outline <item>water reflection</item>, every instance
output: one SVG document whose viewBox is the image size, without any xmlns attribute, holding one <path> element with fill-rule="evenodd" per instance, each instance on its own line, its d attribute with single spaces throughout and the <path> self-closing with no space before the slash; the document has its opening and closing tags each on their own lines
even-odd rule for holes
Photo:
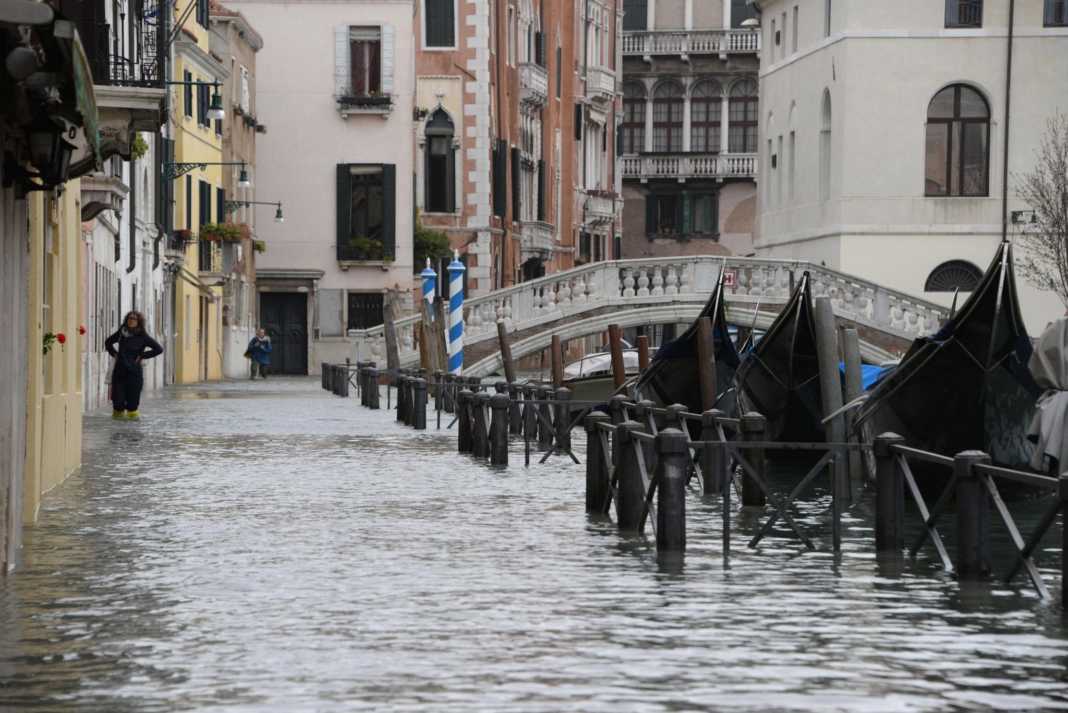
<svg viewBox="0 0 1068 713">
<path fill-rule="evenodd" d="M 382 413 L 320 393 L 317 381 L 272 381 L 185 390 L 146 405 L 144 421 L 130 425 L 95 416 L 86 421 L 86 467 L 47 499 L 39 526 L 28 533 L 25 569 L 0 586 L 0 711 L 357 710 L 828 710 L 898 711 L 1000 709 L 1034 710 L 1068 707 L 1068 641 L 1058 606 L 1037 601 L 1022 578 L 1010 586 L 959 587 L 927 547 L 915 561 L 889 562 L 874 555 L 870 502 L 864 501 L 847 515 L 842 555 L 830 556 L 829 493 L 821 483 L 798 502 L 797 521 L 821 550 L 808 554 L 782 522 L 756 552 L 744 547 L 765 519 L 755 512 L 732 513 L 732 559 L 723 567 L 719 500 L 691 495 L 686 558 L 665 558 L 645 539 L 620 536 L 610 521 L 584 516 L 584 471 L 561 456 L 542 466 L 492 469 L 455 454 L 454 434 L 416 434 Z M 1056 527 L 1039 562 L 1056 595 Z M 1003 537 L 994 546 L 999 572 L 1011 561 Z M 1014 504 L 1026 523 L 1037 508 Z M 512 463 L 522 463 L 522 445 L 515 444 Z M 952 548 L 952 518 L 942 528 Z M 789 472 L 774 477 L 787 490 Z"/>
</svg>

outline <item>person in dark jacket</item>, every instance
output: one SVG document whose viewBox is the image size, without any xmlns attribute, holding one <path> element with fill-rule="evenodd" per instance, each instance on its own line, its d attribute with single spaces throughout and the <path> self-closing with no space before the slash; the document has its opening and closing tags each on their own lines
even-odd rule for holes
<svg viewBox="0 0 1068 713">
<path fill-rule="evenodd" d="M 272 350 L 271 340 L 264 329 L 260 328 L 257 332 L 256 336 L 250 341 L 246 353 L 250 360 L 251 374 L 251 379 L 255 379 L 258 372 L 262 378 L 267 379 L 267 368 L 270 364 L 270 354 Z"/>
<path fill-rule="evenodd" d="M 105 341 L 105 348 L 114 360 L 111 384 L 111 395 L 113 406 L 113 418 L 135 420 L 139 418 L 139 404 L 143 383 L 142 361 L 151 359 L 163 353 L 163 347 L 145 332 L 143 315 L 135 310 L 127 313 L 122 327 Z"/>
</svg>

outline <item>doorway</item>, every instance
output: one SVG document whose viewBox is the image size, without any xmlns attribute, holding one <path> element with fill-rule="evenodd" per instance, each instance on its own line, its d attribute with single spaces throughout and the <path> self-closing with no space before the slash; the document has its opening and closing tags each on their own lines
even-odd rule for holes
<svg viewBox="0 0 1068 713">
<path fill-rule="evenodd" d="M 261 296 L 261 305 L 262 325 L 271 339 L 273 346 L 270 371 L 275 374 L 306 375 L 308 371 L 307 295 L 303 293 L 273 293 L 263 292 Z"/>
</svg>

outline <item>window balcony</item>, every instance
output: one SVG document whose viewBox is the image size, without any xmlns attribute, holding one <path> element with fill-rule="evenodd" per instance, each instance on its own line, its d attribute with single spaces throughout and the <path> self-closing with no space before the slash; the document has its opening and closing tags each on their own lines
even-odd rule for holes
<svg viewBox="0 0 1068 713">
<path fill-rule="evenodd" d="M 522 102 L 536 106 L 543 106 L 548 97 L 548 77 L 546 68 L 534 63 L 523 63 L 519 65 L 520 98 Z"/>
<path fill-rule="evenodd" d="M 598 66 L 589 66 L 587 70 L 586 88 L 588 94 L 593 101 L 606 104 L 614 101 L 616 94 L 616 75 L 612 70 Z"/>
<path fill-rule="evenodd" d="M 554 236 L 554 227 L 549 223 L 542 221 L 521 221 L 520 240 L 521 255 L 524 260 L 537 257 L 543 260 L 547 260 L 553 251 L 555 243 Z"/>
<path fill-rule="evenodd" d="M 757 173 L 757 154 L 648 154 L 623 156 L 623 177 L 628 180 L 637 179 L 645 182 L 651 179 L 675 179 L 681 181 L 688 179 L 698 179 L 755 178 Z"/>
<path fill-rule="evenodd" d="M 691 55 L 717 55 L 724 57 L 729 54 L 755 54 L 760 51 L 761 37 L 759 31 L 743 29 L 709 30 L 693 31 L 681 30 L 629 31 L 623 33 L 623 56 L 640 56 L 649 60 L 653 56 L 671 55 L 686 58 Z"/>
<path fill-rule="evenodd" d="M 610 191 L 594 190 L 587 190 L 584 208 L 585 217 L 584 224 L 593 225 L 614 222 L 617 214 L 617 207 L 621 209 L 622 202 L 616 194 Z"/>
</svg>

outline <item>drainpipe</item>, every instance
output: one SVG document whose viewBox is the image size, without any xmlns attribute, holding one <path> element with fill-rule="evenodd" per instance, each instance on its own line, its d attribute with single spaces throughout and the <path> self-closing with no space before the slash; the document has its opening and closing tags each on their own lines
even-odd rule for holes
<svg viewBox="0 0 1068 713">
<path fill-rule="evenodd" d="M 129 163 L 130 185 L 128 206 L 129 218 L 129 248 L 130 252 L 128 265 L 126 269 L 127 274 L 131 273 L 135 270 L 137 261 L 137 250 L 138 246 L 136 218 L 137 199 L 137 183 L 136 160 L 132 158 Z"/>
<path fill-rule="evenodd" d="M 1010 141 L 1010 117 L 1014 32 L 1014 22 L 1015 0 L 1010 0 L 1009 5 L 1006 74 L 1004 125 L 1003 178 L 1002 197 L 1002 240 L 1007 242 L 1008 224 L 1008 196 Z"/>
</svg>

